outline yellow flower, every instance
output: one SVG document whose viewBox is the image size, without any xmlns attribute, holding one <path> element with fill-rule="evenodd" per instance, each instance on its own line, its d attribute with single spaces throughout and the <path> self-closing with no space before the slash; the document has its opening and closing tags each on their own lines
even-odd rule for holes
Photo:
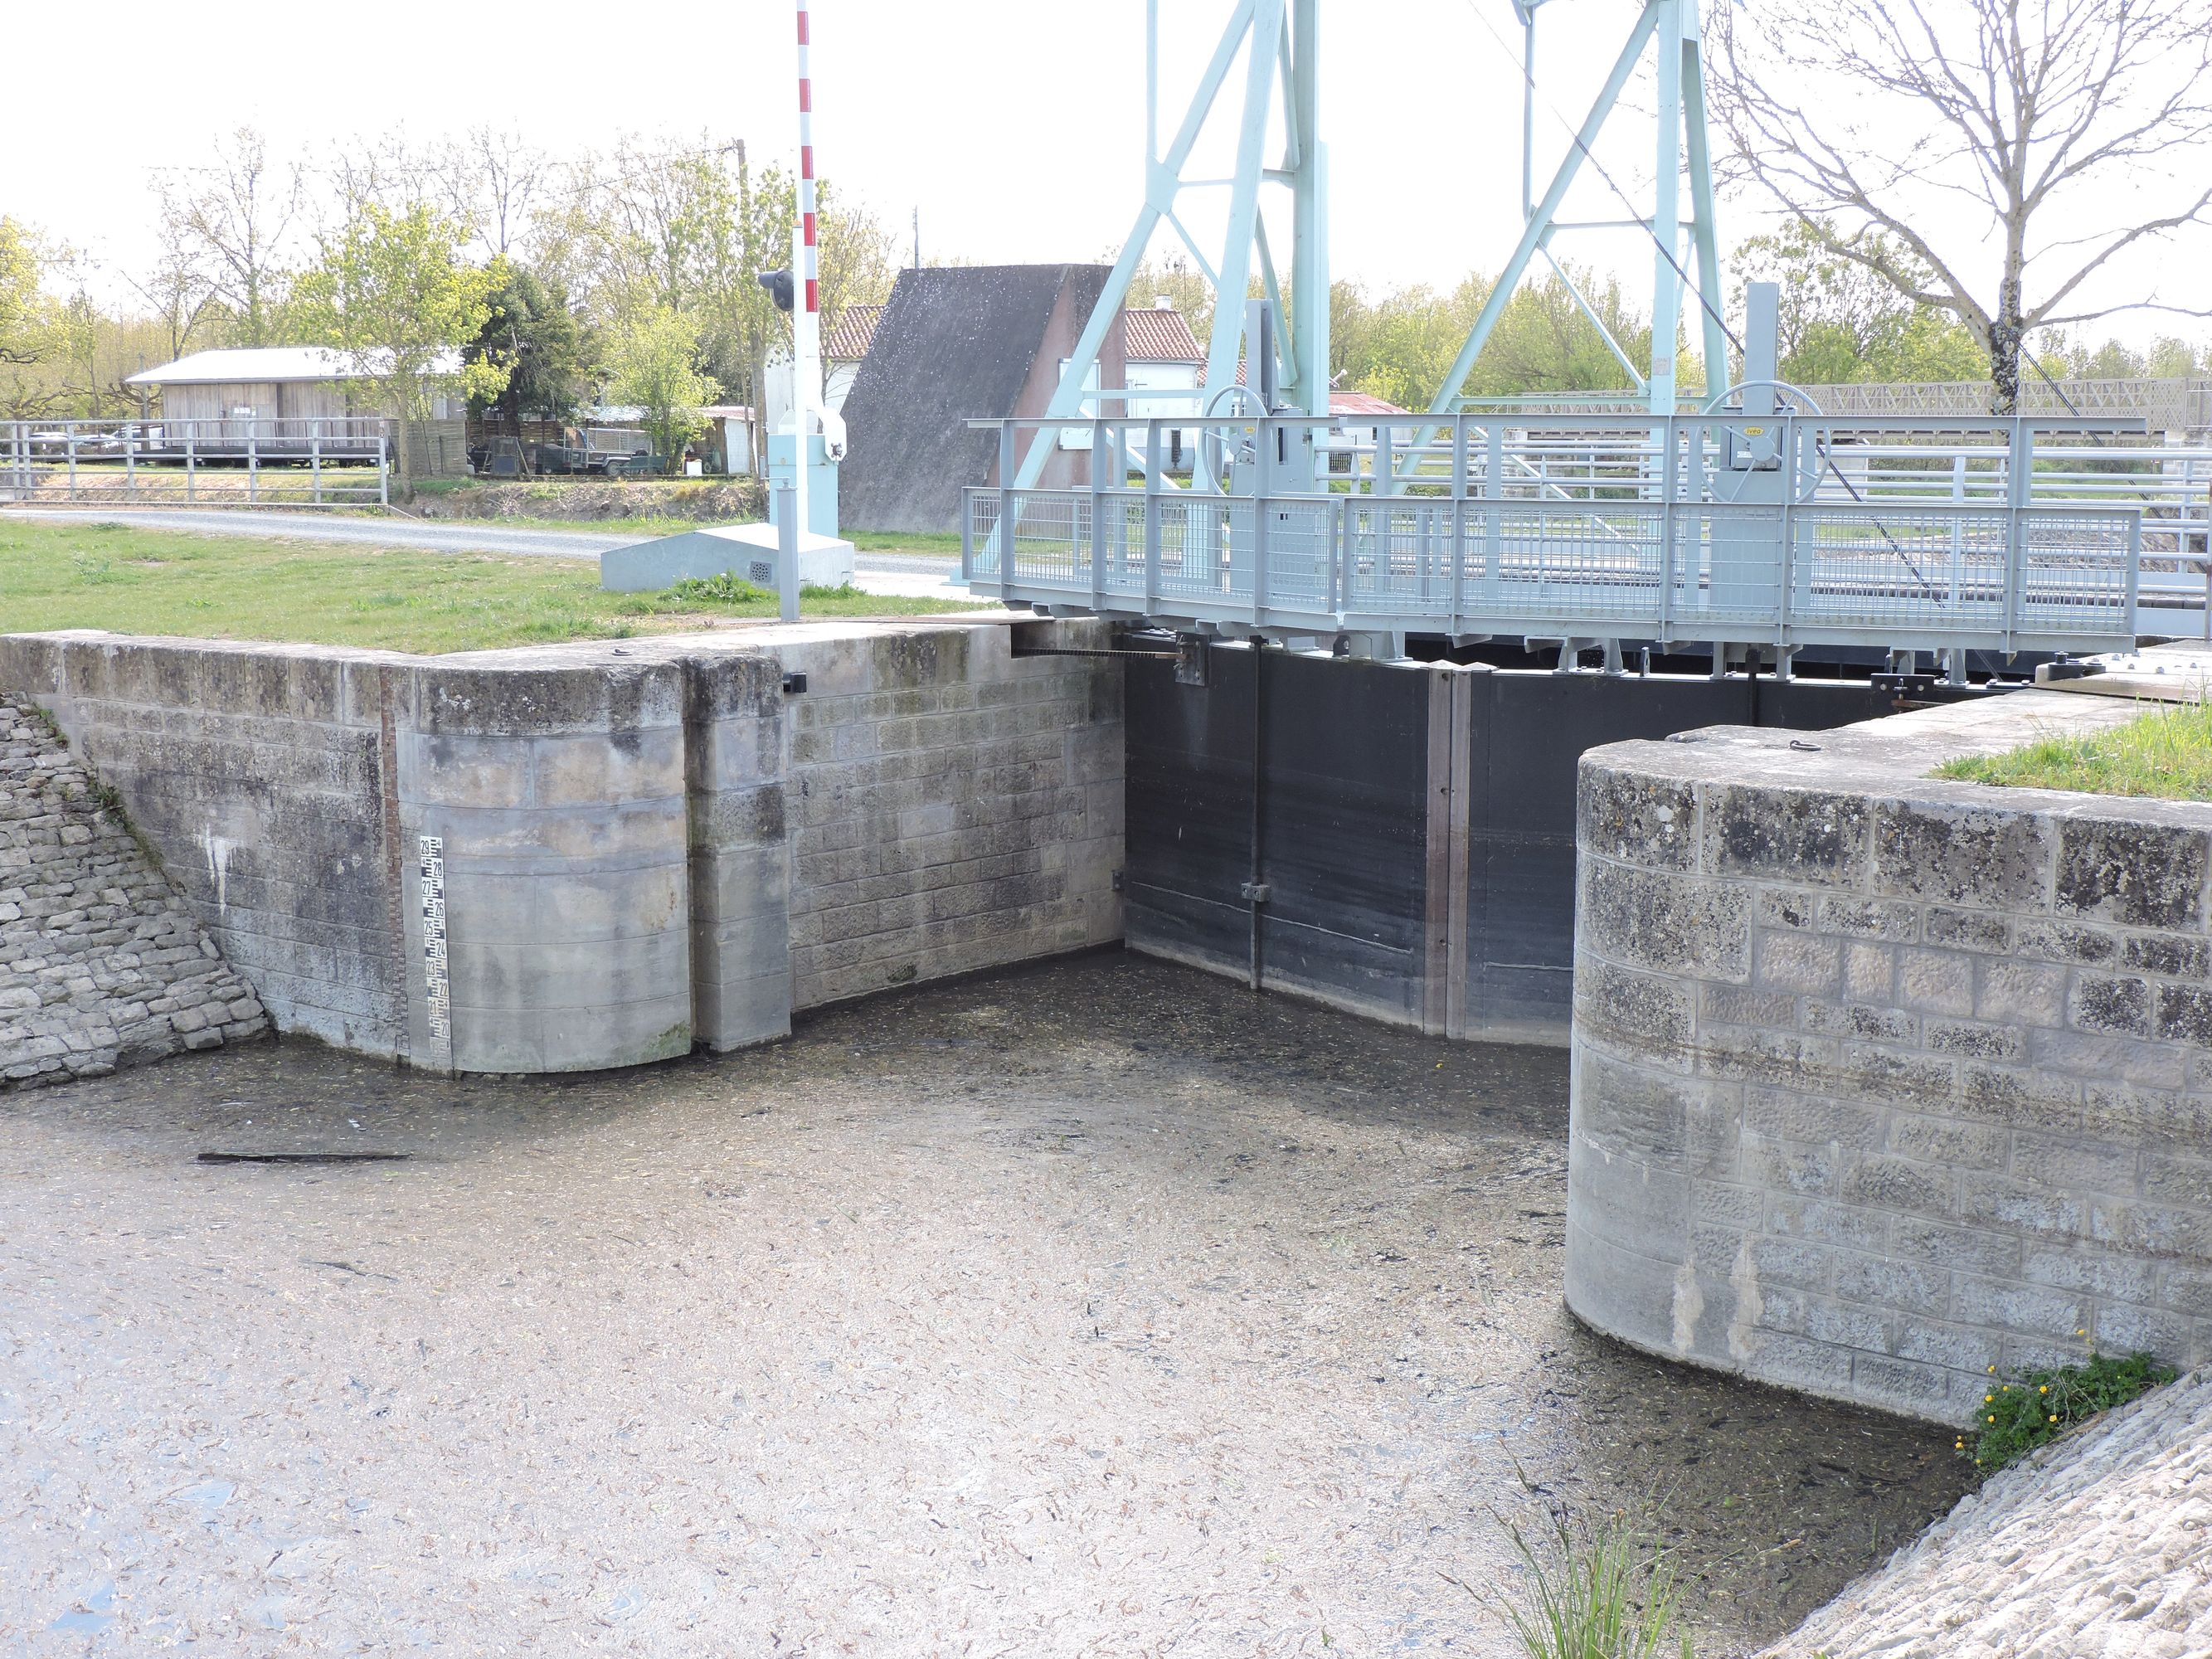
<svg viewBox="0 0 2212 1659">
<path fill-rule="evenodd" d="M 2041 1394 L 2047 1395 L 2049 1391 L 2049 1385 L 2041 1385 L 2039 1391 Z"/>
<path fill-rule="evenodd" d="M 1985 1403 L 1992 1402 L 1994 1399 L 1994 1395 L 1985 1395 Z"/>
<path fill-rule="evenodd" d="M 2054 1424 L 2059 1421 L 2056 1414 L 2051 1414 L 2049 1418 L 2049 1421 Z"/>
<path fill-rule="evenodd" d="M 2081 1336 L 2086 1335 L 2086 1330 L 2081 1328 L 2077 1328 L 2076 1336 Z"/>
<path fill-rule="evenodd" d="M 1996 1419 L 1994 1415 L 1990 1415 L 1987 1419 L 1990 1424 L 1994 1425 Z"/>
<path fill-rule="evenodd" d="M 1995 1374 L 1996 1370 L 1996 1367 L 1993 1364 L 1988 1368 L 1990 1374 Z"/>
</svg>

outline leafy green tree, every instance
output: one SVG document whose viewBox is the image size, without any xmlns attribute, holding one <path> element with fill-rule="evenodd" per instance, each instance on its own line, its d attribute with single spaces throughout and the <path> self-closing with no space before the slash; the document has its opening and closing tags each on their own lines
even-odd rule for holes
<svg viewBox="0 0 2212 1659">
<path fill-rule="evenodd" d="M 718 142 L 704 134 L 697 143 L 684 148 L 624 143 L 606 157 L 586 157 L 573 167 L 565 206 L 538 215 L 530 239 L 533 264 L 549 282 L 564 285 L 597 325 L 617 335 L 633 331 L 647 313 L 664 308 L 690 318 L 697 331 L 698 365 L 735 399 L 759 406 L 769 349 L 788 339 L 789 324 L 755 282 L 757 273 L 788 264 L 796 198 L 793 177 L 781 168 L 751 169 L 743 141 Z M 848 205 L 830 181 L 817 186 L 822 311 L 826 331 L 848 304 L 878 302 L 886 296 L 896 271 L 890 232 L 864 209 Z"/>
<path fill-rule="evenodd" d="M 1741 317 L 1744 283 L 1772 280 L 1781 288 L 1779 375 L 1800 386 L 1874 381 L 1918 381 L 1980 379 L 1989 370 L 1986 351 L 1948 311 L 1905 296 L 1880 270 L 1899 270 L 1917 283 L 1923 279 L 1910 252 L 1878 231 L 1844 239 L 1832 225 L 1792 222 L 1777 234 L 1748 239 L 1735 261 L 1741 277 L 1731 300 L 1735 315 Z"/>
<path fill-rule="evenodd" d="M 699 333 L 693 319 L 668 307 L 656 307 L 639 315 L 615 337 L 609 356 L 610 396 L 613 401 L 637 405 L 643 410 L 645 428 L 652 434 L 656 452 L 672 463 L 684 444 L 707 424 L 701 408 L 714 399 L 716 385 L 698 369 Z"/>
<path fill-rule="evenodd" d="M 390 413 L 407 422 L 428 419 L 439 392 L 450 389 L 487 398 L 505 387 L 508 370 L 483 356 L 453 367 L 453 355 L 478 338 L 490 315 L 492 295 L 506 280 L 505 267 L 474 267 L 460 257 L 464 229 L 423 203 L 398 211 L 368 200 L 325 245 L 320 260 L 295 283 L 289 313 L 307 342 L 333 347 L 349 368 L 377 380 Z"/>
<path fill-rule="evenodd" d="M 2212 347 L 2200 348 L 2175 337 L 2160 337 L 2148 349 L 2139 350 L 2114 337 L 2093 346 L 2087 338 L 2077 339 L 2063 331 L 2052 331 L 2037 339 L 2036 352 L 2045 370 L 2055 377 L 2087 379 L 2185 378 L 2212 373 Z"/>
<path fill-rule="evenodd" d="M 592 343 L 559 289 L 550 287 L 527 267 L 510 263 L 495 268 L 504 278 L 488 297 L 489 314 L 465 355 L 472 361 L 488 362 L 507 371 L 505 386 L 487 401 L 512 428 L 526 415 L 564 420 L 571 416 L 587 398 L 592 363 Z"/>
<path fill-rule="evenodd" d="M 1618 391 L 1629 384 L 1629 374 L 1559 275 L 1523 284 L 1507 303 L 1468 378 L 1465 392 L 1470 397 L 1505 397 L 1553 392 Z M 1566 271 L 1641 374 L 1650 373 L 1650 333 L 1649 323 L 1638 314 L 1617 277 L 1599 282 L 1594 272 L 1569 266 Z"/>
<path fill-rule="evenodd" d="M 42 290 L 40 253 L 30 231 L 14 219 L 0 216 L 0 363 L 27 365 L 39 361 L 44 351 L 50 308 Z"/>
<path fill-rule="evenodd" d="M 1863 379 L 1885 382 L 1933 382 L 1986 380 L 1989 369 L 1988 353 L 1971 332 L 1947 313 L 1927 307 L 1916 307 L 1894 334 L 1879 343 L 1868 357 Z"/>
<path fill-rule="evenodd" d="M 1444 295 L 1421 285 L 1371 298 L 1354 284 L 1339 283 L 1333 292 L 1331 342 L 1334 382 L 1415 410 L 1429 407 L 1492 292 L 1492 279 L 1476 273 Z M 1631 378 L 1559 276 L 1522 285 L 1508 302 L 1465 384 L 1469 397 L 1496 398 L 1555 392 L 1620 391 Z M 1616 279 L 1600 283 L 1593 272 L 1574 270 L 1573 279 L 1640 372 L 1648 372 L 1650 331 Z"/>
<path fill-rule="evenodd" d="M 1475 275 L 1443 295 L 1424 285 L 1391 292 L 1371 301 L 1355 284 L 1338 283 L 1332 294 L 1331 338 L 1332 373 L 1340 385 L 1413 410 L 1428 406 L 1487 297 L 1491 283 Z"/>
<path fill-rule="evenodd" d="M 2145 364 L 2145 372 L 2153 377 L 2178 378 L 2212 374 L 2212 342 L 2198 347 L 2178 337 L 2162 337 L 2154 341 Z"/>
</svg>

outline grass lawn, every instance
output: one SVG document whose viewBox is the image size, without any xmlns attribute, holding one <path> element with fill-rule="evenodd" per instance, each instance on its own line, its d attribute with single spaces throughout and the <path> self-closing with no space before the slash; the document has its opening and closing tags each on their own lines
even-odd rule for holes
<svg viewBox="0 0 2212 1659">
<path fill-rule="evenodd" d="M 0 633 L 88 627 L 143 634 L 326 643 L 430 653 L 690 630 L 734 619 L 775 617 L 775 596 L 742 583 L 694 584 L 663 593 L 611 594 L 599 589 L 595 567 L 580 561 L 214 536 L 101 524 L 23 520 L 0 513 Z M 908 616 L 972 609 L 972 605 L 869 595 L 851 590 L 807 589 L 801 605 L 805 617 Z"/>
<path fill-rule="evenodd" d="M 961 539 L 958 532 L 905 532 L 848 531 L 842 532 L 859 550 L 916 556 L 941 556 L 957 559 L 961 552 Z"/>
<path fill-rule="evenodd" d="M 2212 800 L 2212 702 L 2163 706 L 2122 726 L 2081 737 L 2050 737 L 1996 756 L 1954 759 L 1936 769 L 1936 777 L 1986 784 L 2189 800 Z"/>
</svg>

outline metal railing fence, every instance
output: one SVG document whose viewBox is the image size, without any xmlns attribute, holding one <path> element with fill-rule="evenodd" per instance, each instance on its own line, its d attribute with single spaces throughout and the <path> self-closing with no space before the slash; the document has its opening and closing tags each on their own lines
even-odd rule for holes
<svg viewBox="0 0 2212 1659">
<path fill-rule="evenodd" d="M 381 418 L 337 417 L 289 419 L 233 417 L 174 420 L 0 421 L 0 504 L 327 507 L 388 504 L 393 458 L 391 424 Z"/>
<path fill-rule="evenodd" d="M 1188 485 L 1165 474 L 1159 440 L 1182 419 L 982 422 L 1000 429 L 1001 477 L 1012 477 L 1022 437 L 1077 423 L 1092 428 L 1089 482 L 1049 488 L 969 489 L 963 514 L 963 576 L 979 596 L 1115 616 L 1316 637 L 1373 631 L 1648 638 L 1763 645 L 1851 644 L 1899 649 L 2102 649 L 2133 642 L 2145 537 L 2202 538 L 2203 509 L 2182 517 L 2197 475 L 2104 471 L 2120 457 L 2100 454 L 2091 468 L 2069 449 L 2047 467 L 2035 440 L 2057 422 L 2007 422 L 2006 441 L 1850 447 L 1861 429 L 1896 424 L 1784 416 L 1678 417 L 1594 434 L 1585 417 L 1443 417 L 1422 443 L 1413 425 L 1381 431 L 1357 475 L 1322 488 L 1226 494 L 1204 480 L 1261 484 L 1326 424 L 1302 416 L 1211 422 L 1197 477 Z M 1781 473 L 1767 499 L 1729 498 L 1748 472 Z M 1771 465 L 1729 466 L 1750 438 L 1771 443 Z M 2124 428 L 2118 421 L 2065 422 L 2069 435 Z"/>
</svg>

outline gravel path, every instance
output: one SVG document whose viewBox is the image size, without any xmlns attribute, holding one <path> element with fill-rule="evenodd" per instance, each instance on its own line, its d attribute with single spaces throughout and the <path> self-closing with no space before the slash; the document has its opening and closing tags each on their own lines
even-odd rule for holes
<svg viewBox="0 0 2212 1659">
<path fill-rule="evenodd" d="M 458 520 L 432 520 L 282 511 L 203 509 L 143 510 L 9 508 L 27 517 L 92 520 L 145 528 L 412 548 L 449 552 L 491 552 L 518 556 L 595 559 L 611 549 L 634 544 L 642 538 L 636 532 L 591 532 Z M 855 586 L 874 594 L 959 599 L 966 592 L 951 580 L 957 562 L 946 558 L 864 552 L 857 554 Z"/>
<path fill-rule="evenodd" d="M 1996 1476 L 1919 1540 L 1818 1613 L 1767 1658 L 1998 1659 L 2196 1659 L 2212 1653 L 2212 1371 L 2199 1370 L 2099 1421 Z"/>
<path fill-rule="evenodd" d="M 1773 1638 L 1954 1500 L 1965 1485 L 1947 1433 L 1671 1368 L 1593 1339 L 1561 1310 L 1565 1055 L 1428 1041 L 1115 952 L 847 1006 L 770 1049 L 573 1079 L 431 1081 L 295 1042 L 202 1055 L 10 1101 L 0 1132 L 0 1651 L 361 1653 L 912 1656 L 1503 1654 L 1504 1633 L 1474 1595 L 1509 1575 L 1498 1516 L 1540 1526 L 1544 1505 L 1638 1510 L 1656 1492 L 1712 1659 Z M 203 1165 L 198 1153 L 405 1152 L 399 1164 Z"/>
</svg>

